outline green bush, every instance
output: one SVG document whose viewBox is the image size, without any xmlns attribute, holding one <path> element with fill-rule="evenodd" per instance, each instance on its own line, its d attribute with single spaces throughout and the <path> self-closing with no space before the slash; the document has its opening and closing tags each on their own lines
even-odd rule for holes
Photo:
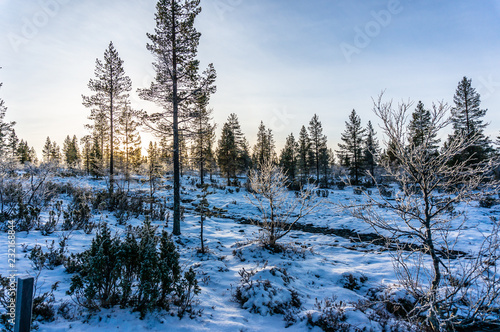
<svg viewBox="0 0 500 332">
<path fill-rule="evenodd" d="M 122 308 L 130 307 L 140 312 L 143 318 L 147 312 L 157 308 L 170 310 L 172 305 L 176 305 L 178 309 L 178 314 L 181 318 L 186 312 L 193 313 L 192 304 L 195 296 L 200 290 L 192 268 L 182 276 L 179 261 L 179 255 L 168 233 L 163 231 L 160 236 L 156 235 L 157 227 L 153 226 L 147 219 L 142 227 L 136 228 L 128 227 L 123 241 L 117 236 L 112 236 L 105 222 L 101 226 L 88 250 L 72 258 L 71 270 L 79 272 L 73 276 L 68 294 L 73 295 L 77 303 L 91 310 L 98 310 L 102 307 L 107 308 L 119 304 Z"/>
</svg>

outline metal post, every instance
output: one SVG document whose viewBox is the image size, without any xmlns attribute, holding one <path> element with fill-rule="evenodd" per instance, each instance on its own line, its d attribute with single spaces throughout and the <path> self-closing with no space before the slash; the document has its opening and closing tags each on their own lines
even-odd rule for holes
<svg viewBox="0 0 500 332">
<path fill-rule="evenodd" d="M 31 327 L 32 310 L 33 298 L 33 294 L 34 278 L 32 277 L 27 276 L 18 278 L 16 298 L 16 311 L 14 332 L 29 332 Z"/>
</svg>

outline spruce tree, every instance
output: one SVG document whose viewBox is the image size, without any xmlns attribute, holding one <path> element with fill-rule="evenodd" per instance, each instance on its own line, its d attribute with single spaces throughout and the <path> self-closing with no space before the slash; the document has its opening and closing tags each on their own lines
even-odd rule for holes
<svg viewBox="0 0 500 332">
<path fill-rule="evenodd" d="M 49 136 L 48 138 L 47 136 L 46 141 L 43 147 L 42 152 L 43 161 L 46 162 L 50 162 L 51 159 L 52 143 Z"/>
<path fill-rule="evenodd" d="M 375 176 L 375 166 L 377 165 L 380 152 L 380 148 L 378 140 L 376 136 L 376 133 L 372 125 L 371 121 L 368 121 L 366 132 L 366 137 L 364 145 L 364 160 L 367 168 L 372 176 Z"/>
<path fill-rule="evenodd" d="M 7 154 L 10 158 L 15 159 L 17 155 L 18 146 L 19 142 L 19 139 L 16 134 L 15 130 L 12 127 L 11 129 L 7 139 Z"/>
<path fill-rule="evenodd" d="M 61 162 L 62 154 L 61 155 L 61 150 L 58 144 L 54 141 L 52 141 L 50 153 L 50 160 L 57 165 Z"/>
<path fill-rule="evenodd" d="M 126 104 L 129 95 L 128 93 L 131 89 L 131 80 L 125 73 L 123 66 L 123 60 L 121 59 L 112 42 L 110 42 L 108 48 L 104 51 L 104 61 L 96 59 L 95 78 L 89 80 L 88 87 L 94 94 L 90 96 L 82 96 L 83 100 L 83 105 L 91 109 L 91 116 L 101 121 L 105 119 L 109 127 L 109 191 L 111 197 L 114 190 L 114 160 L 115 134 L 117 118 L 120 114 L 121 106 Z"/>
<path fill-rule="evenodd" d="M 89 119 L 93 121 L 93 124 L 88 124 L 84 126 L 91 132 L 92 138 L 92 144 L 97 143 L 99 151 L 100 158 L 99 162 L 102 168 L 100 172 L 104 175 L 105 160 L 109 160 L 109 144 L 110 132 L 109 134 L 110 127 L 108 121 L 106 112 L 103 110 L 94 109 L 89 117 Z"/>
<path fill-rule="evenodd" d="M 155 59 L 154 68 L 156 72 L 156 76 L 151 84 L 150 88 L 140 90 L 140 96 L 144 99 L 154 102 L 164 109 L 165 111 L 152 119 L 159 123 L 158 128 L 170 127 L 173 136 L 174 206 L 174 218 L 173 235 L 180 235 L 180 167 L 179 144 L 179 117 L 183 118 L 182 110 L 188 110 L 188 105 L 192 104 L 197 95 L 201 93 L 209 94 L 215 91 L 214 85 L 216 74 L 212 64 L 208 68 L 201 76 L 199 72 L 199 62 L 196 58 L 199 41 L 201 35 L 194 26 L 195 17 L 201 12 L 200 0 L 161 0 L 157 2 L 155 18 L 156 25 L 154 34 L 147 35 L 151 42 L 147 44 L 147 48 L 153 55 Z M 171 117 L 171 122 L 167 119 Z"/>
<path fill-rule="evenodd" d="M 175 291 L 176 284 L 181 276 L 181 270 L 179 262 L 179 258 L 180 256 L 177 251 L 174 243 L 169 235 L 166 231 L 162 231 L 160 239 L 159 248 L 158 267 L 159 271 L 160 291 L 159 303 L 163 308 L 168 309 L 168 304 L 167 300 L 170 294 Z"/>
<path fill-rule="evenodd" d="M 416 147 L 425 145 L 429 156 L 435 155 L 438 153 L 438 149 L 439 139 L 436 138 L 436 135 L 431 127 L 431 111 L 426 109 L 425 108 L 423 103 L 419 101 L 415 110 L 412 114 L 411 119 L 408 125 L 408 143 Z"/>
<path fill-rule="evenodd" d="M 329 147 L 325 146 L 320 150 L 320 163 L 321 171 L 323 175 L 323 179 L 322 183 L 326 188 L 328 186 L 329 178 L 332 172 L 332 164 L 333 166 L 335 160 L 333 150 L 328 148 Z"/>
<path fill-rule="evenodd" d="M 311 148 L 311 144 L 308 133 L 304 125 L 302 127 L 299 134 L 297 155 L 297 168 L 298 172 L 301 176 L 303 183 L 309 176 L 312 153 Z"/>
<path fill-rule="evenodd" d="M 36 161 L 36 153 L 33 148 L 29 147 L 27 142 L 23 140 L 21 140 L 17 146 L 17 152 L 16 154 L 18 158 L 18 161 L 22 164 L 24 164 L 28 162 L 31 163 L 35 163 Z"/>
<path fill-rule="evenodd" d="M 233 132 L 228 122 L 223 125 L 221 136 L 218 142 L 218 147 L 216 152 L 217 156 L 217 162 L 222 173 L 226 175 L 228 187 L 231 183 L 230 179 L 236 177 L 237 166 L 235 162 L 234 162 L 238 156 L 238 152 Z"/>
<path fill-rule="evenodd" d="M 237 115 L 235 113 L 231 113 L 227 120 L 232 131 L 235 139 L 235 143 L 237 148 L 237 156 L 236 160 L 237 168 L 237 173 L 241 173 L 247 171 L 251 165 L 251 159 L 249 151 L 249 145 L 241 129 Z"/>
<path fill-rule="evenodd" d="M 65 140 L 63 144 L 63 158 L 65 163 L 69 168 L 73 168 L 79 165 L 80 161 L 80 152 L 78 146 L 78 141 L 75 134 L 71 139 L 69 135 L 65 138 Z"/>
<path fill-rule="evenodd" d="M 365 129 L 361 125 L 361 120 L 354 108 L 349 117 L 349 121 L 346 121 L 346 129 L 341 135 L 341 140 L 345 143 L 339 143 L 340 153 L 349 159 L 349 167 L 351 176 L 357 185 L 359 183 L 359 179 L 362 173 L 364 167 L 363 163 L 364 159 L 363 152 L 363 145 L 365 138 Z"/>
<path fill-rule="evenodd" d="M 139 253 L 138 291 L 138 303 L 137 308 L 141 313 L 141 317 L 144 317 L 145 313 L 156 305 L 159 296 L 157 288 L 160 281 L 160 277 L 157 270 L 158 264 L 158 257 L 156 249 L 158 243 L 158 239 L 155 235 L 156 227 L 151 225 L 150 221 L 146 220 L 140 232 Z"/>
<path fill-rule="evenodd" d="M 279 160 L 279 164 L 283 171 L 287 176 L 290 182 L 293 183 L 295 180 L 297 171 L 298 149 L 298 144 L 295 140 L 293 133 L 292 133 L 287 137 L 285 145 L 281 152 Z"/>
<path fill-rule="evenodd" d="M 488 125 L 482 121 L 488 110 L 480 108 L 480 94 L 475 91 L 477 90 L 471 86 L 471 79 L 463 78 L 458 85 L 453 99 L 455 105 L 451 111 L 452 116 L 451 119 L 453 126 L 454 132 L 449 138 L 449 142 L 460 136 L 464 136 L 467 140 L 477 136 L 478 138 L 477 144 L 470 147 L 462 154 L 456 157 L 452 162 L 456 162 L 470 159 L 468 160 L 470 165 L 486 160 L 492 151 L 492 148 L 488 138 L 484 134 L 484 128 Z"/>
<path fill-rule="evenodd" d="M 103 157 L 103 153 L 101 149 L 101 145 L 99 144 L 100 140 L 98 135 L 93 135 L 92 138 L 89 163 L 90 167 L 90 175 L 96 178 L 103 176 L 103 163 L 102 165 Z"/>
<path fill-rule="evenodd" d="M 322 125 L 316 113 L 314 115 L 309 124 L 309 138 L 311 143 L 312 161 L 312 165 L 315 170 L 316 174 L 316 182 L 319 183 L 320 177 L 320 171 L 322 167 L 321 161 L 326 158 L 321 158 L 322 152 L 324 155 L 325 151 L 323 150 L 327 149 L 327 139 L 323 132 Z"/>
<path fill-rule="evenodd" d="M 267 130 L 262 120 L 258 129 L 257 137 L 257 141 L 253 149 L 252 162 L 258 167 L 262 165 L 268 161 L 274 162 L 276 159 L 275 144 L 273 136 L 271 129 L 268 129 Z"/>
</svg>

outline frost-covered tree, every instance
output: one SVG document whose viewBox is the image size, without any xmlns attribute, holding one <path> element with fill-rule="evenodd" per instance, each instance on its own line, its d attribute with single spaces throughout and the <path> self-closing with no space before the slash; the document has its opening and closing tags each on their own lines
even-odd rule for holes
<svg viewBox="0 0 500 332">
<path fill-rule="evenodd" d="M 392 150 L 398 166 L 385 161 L 384 165 L 385 171 L 399 186 L 394 199 L 386 199 L 377 195 L 366 195 L 367 203 L 363 207 L 349 206 L 355 215 L 372 226 L 375 231 L 382 233 L 396 248 L 403 240 L 412 250 L 398 248 L 394 255 L 395 272 L 401 284 L 415 301 L 407 314 L 410 319 L 424 320 L 423 324 L 433 331 L 471 330 L 477 322 L 490 319 L 492 311 L 497 311 L 500 306 L 500 271 L 490 263 L 500 255 L 499 231 L 497 222 L 491 225 L 491 234 L 485 234 L 485 240 L 477 252 L 472 253 L 465 259 L 457 259 L 454 249 L 462 240 L 458 234 L 468 226 L 466 214 L 449 212 L 455 205 L 478 198 L 482 191 L 496 193 L 499 189 L 497 183 L 487 186 L 493 163 L 469 167 L 469 159 L 449 164 L 453 159 L 475 144 L 478 136 L 467 137 L 465 132 L 460 134 L 436 156 L 429 158 L 428 151 L 433 147 L 433 139 L 451 123 L 447 115 L 449 107 L 441 102 L 431 108 L 428 130 L 424 132 L 422 144 L 408 144 L 411 137 L 406 121 L 411 103 L 401 102 L 396 109 L 391 102 L 382 102 L 382 94 L 374 104 L 374 111 L 381 120 L 384 133 L 393 145 Z M 375 207 L 384 205 L 383 211 Z"/>
<path fill-rule="evenodd" d="M 250 203 L 258 208 L 261 213 L 261 216 L 259 225 L 263 230 L 260 240 L 264 245 L 274 249 L 279 249 L 277 241 L 287 235 L 291 230 L 294 224 L 304 217 L 312 212 L 319 205 L 321 201 L 316 199 L 310 188 L 306 188 L 298 193 L 298 197 L 292 197 L 290 192 L 286 186 L 287 177 L 279 166 L 275 165 L 269 158 L 265 162 L 258 167 L 250 171 L 249 180 L 252 191 L 251 196 L 249 199 Z"/>
<path fill-rule="evenodd" d="M 88 96 L 82 95 L 83 105 L 91 109 L 91 114 L 90 119 L 94 120 L 95 126 L 104 127 L 108 126 L 109 140 L 109 192 L 112 196 L 114 189 L 114 150 L 116 143 L 115 133 L 119 114 L 128 100 L 129 95 L 128 93 L 131 89 L 131 80 L 125 73 L 123 66 L 123 60 L 121 59 L 112 42 L 110 42 L 108 47 L 105 51 L 103 61 L 96 59 L 96 65 L 94 73 L 95 78 L 89 80 L 88 89 L 95 94 Z"/>
<path fill-rule="evenodd" d="M 154 102 L 164 109 L 163 113 L 153 114 L 149 119 L 155 124 L 150 126 L 164 135 L 171 133 L 173 137 L 174 209 L 173 216 L 173 235 L 180 235 L 180 182 L 179 119 L 189 118 L 189 107 L 200 93 L 208 95 L 215 92 L 214 82 L 216 77 L 216 71 L 211 63 L 201 76 L 199 70 L 199 62 L 196 58 L 198 45 L 201 35 L 194 26 L 195 17 L 201 12 L 200 0 L 159 0 L 156 7 L 155 21 L 156 25 L 154 33 L 147 35 L 151 42 L 147 44 L 147 49 L 153 54 L 155 61 L 153 65 L 156 72 L 154 80 L 149 88 L 140 90 L 140 95 L 143 99 Z"/>
<path fill-rule="evenodd" d="M 354 108 L 349 117 L 349 121 L 346 121 L 346 129 L 341 135 L 341 139 L 344 143 L 339 143 L 340 153 L 347 159 L 348 163 L 346 166 L 350 169 L 351 176 L 356 184 L 359 184 L 359 179 L 363 172 L 364 165 L 363 164 L 364 159 L 363 152 L 363 146 L 366 135 L 365 129 L 361 125 L 361 120 Z"/>
</svg>

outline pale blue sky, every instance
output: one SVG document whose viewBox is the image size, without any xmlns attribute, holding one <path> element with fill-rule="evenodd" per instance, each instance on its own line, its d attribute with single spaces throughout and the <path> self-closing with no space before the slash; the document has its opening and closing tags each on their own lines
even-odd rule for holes
<svg viewBox="0 0 500 332">
<path fill-rule="evenodd" d="M 500 1 L 388 0 L 365 1 L 357 0 L 201 0 L 202 10 L 196 24 L 202 35 L 199 52 L 203 67 L 213 61 L 218 74 L 218 92 L 213 96 L 211 105 L 220 128 L 230 113 L 237 113 L 247 138 L 253 143 L 260 120 L 273 129 L 278 147 L 282 146 L 287 135 L 292 131 L 296 136 L 302 125 L 307 125 L 314 112 L 320 116 L 331 147 L 336 149 L 348 115 L 353 108 L 360 114 L 364 126 L 370 120 L 377 122 L 371 110 L 371 99 L 385 88 L 387 98 L 421 100 L 429 107 L 433 101 L 442 100 L 451 103 L 458 81 L 464 76 L 471 78 L 473 85 L 482 95 L 482 106 L 489 109 L 486 120 L 491 123 L 487 132 L 496 136 L 500 125 Z M 8 106 L 7 119 L 17 121 L 16 132 L 40 153 L 47 135 L 61 144 L 66 134 L 84 136 L 89 111 L 81 105 L 81 94 L 89 94 L 86 84 L 93 75 L 95 58 L 101 58 L 111 39 L 124 62 L 124 66 L 133 83 L 132 101 L 136 108 L 155 110 L 154 105 L 139 99 L 135 92 L 137 88 L 146 87 L 152 78 L 152 57 L 145 47 L 147 33 L 154 29 L 155 0 L 0 0 L 0 81 L 4 83 L 0 95 Z"/>
</svg>

